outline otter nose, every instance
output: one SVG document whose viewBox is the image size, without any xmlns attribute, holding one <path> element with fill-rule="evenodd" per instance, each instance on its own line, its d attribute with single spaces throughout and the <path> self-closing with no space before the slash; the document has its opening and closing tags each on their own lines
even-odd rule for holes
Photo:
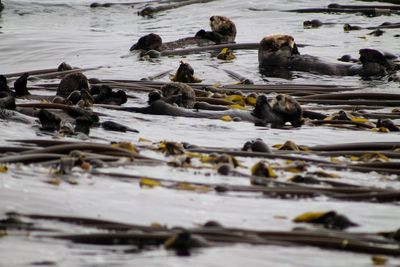
<svg viewBox="0 0 400 267">
<path fill-rule="evenodd" d="M 212 17 L 214 16 L 210 17 L 210 21 L 213 22 L 214 21 L 214 17 Z"/>
<path fill-rule="evenodd" d="M 281 95 L 277 95 L 276 98 L 279 102 L 280 101 L 283 99 L 283 96 Z"/>
</svg>

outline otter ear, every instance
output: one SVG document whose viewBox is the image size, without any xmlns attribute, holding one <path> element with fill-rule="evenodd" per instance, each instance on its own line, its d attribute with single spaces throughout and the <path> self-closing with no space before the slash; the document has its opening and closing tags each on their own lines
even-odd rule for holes
<svg viewBox="0 0 400 267">
<path fill-rule="evenodd" d="M 200 30 L 196 33 L 195 37 L 204 37 L 206 32 L 204 31 L 206 30 L 202 29 Z"/>
<path fill-rule="evenodd" d="M 298 50 L 298 48 L 295 42 L 293 45 L 292 51 L 292 55 L 299 55 L 300 54 Z"/>
</svg>

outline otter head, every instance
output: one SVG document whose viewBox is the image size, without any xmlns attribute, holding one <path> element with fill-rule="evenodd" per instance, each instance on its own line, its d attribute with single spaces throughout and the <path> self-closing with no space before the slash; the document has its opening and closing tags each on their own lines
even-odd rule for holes
<svg viewBox="0 0 400 267">
<path fill-rule="evenodd" d="M 162 99 L 162 93 L 160 91 L 156 90 L 151 92 L 148 94 L 148 104 L 151 104 L 156 101 Z"/>
<path fill-rule="evenodd" d="M 272 52 L 283 51 L 287 51 L 291 54 L 289 55 L 299 54 L 296 43 L 294 42 L 294 38 L 289 35 L 276 34 L 272 35 L 269 35 L 263 38 L 260 43 L 260 47 L 261 47 L 263 51 Z"/>
<path fill-rule="evenodd" d="M 194 92 L 193 88 L 186 84 L 182 83 L 170 83 L 161 87 L 161 91 L 163 96 L 165 97 L 165 101 L 171 104 L 173 103 L 178 105 L 179 106 L 187 108 L 193 108 L 196 100 L 195 90 Z"/>
<path fill-rule="evenodd" d="M 261 40 L 258 52 L 259 63 L 260 67 L 266 66 L 270 66 L 287 67 L 289 62 L 289 58 L 294 55 L 298 55 L 299 53 L 298 49 L 293 37 L 288 35 L 275 34 L 277 35 L 269 35 L 265 37 Z"/>
<path fill-rule="evenodd" d="M 7 92 L 10 91 L 7 81 L 7 79 L 4 75 L 0 75 L 0 92 L 5 91 Z"/>
<path fill-rule="evenodd" d="M 89 83 L 87 77 L 81 73 L 77 72 L 79 73 L 72 73 L 65 76 L 60 82 L 59 86 L 58 86 L 56 95 L 59 96 L 66 98 L 74 91 L 90 90 L 89 89 Z"/>
<path fill-rule="evenodd" d="M 224 16 L 211 16 L 210 19 L 210 26 L 212 31 L 220 34 L 226 37 L 226 42 L 234 42 L 236 35 L 237 31 L 235 25 L 231 20 Z"/>
<path fill-rule="evenodd" d="M 273 112 L 279 116 L 281 117 L 284 122 L 289 122 L 293 125 L 291 126 L 297 127 L 301 126 L 303 120 L 302 115 L 302 109 L 299 103 L 292 97 L 288 95 L 284 94 L 277 94 L 269 103 L 270 107 L 271 107 Z"/>
<path fill-rule="evenodd" d="M 159 51 L 161 50 L 162 40 L 160 36 L 156 34 L 152 33 L 149 34 L 141 37 L 140 37 L 137 43 L 134 44 L 130 49 L 130 51 L 137 50 L 146 50 L 144 51 L 153 50 Z"/>
<path fill-rule="evenodd" d="M 308 20 L 303 22 L 303 27 L 306 28 L 317 28 L 323 25 L 323 23 L 319 20 L 315 19 L 313 20 Z"/>
<path fill-rule="evenodd" d="M 360 57 L 359 59 L 362 64 L 363 68 L 362 72 L 362 76 L 367 76 L 384 75 L 389 71 L 393 70 L 394 67 L 381 51 L 370 49 L 362 49 L 360 50 L 359 51 Z"/>
</svg>

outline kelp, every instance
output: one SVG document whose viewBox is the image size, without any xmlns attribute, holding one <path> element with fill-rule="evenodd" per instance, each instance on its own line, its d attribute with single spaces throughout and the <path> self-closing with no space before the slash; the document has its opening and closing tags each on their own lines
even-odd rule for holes
<svg viewBox="0 0 400 267">
<path fill-rule="evenodd" d="M 159 12 L 177 8 L 188 5 L 203 3 L 207 3 L 215 0 L 188 0 L 186 1 L 178 2 L 174 3 L 154 6 L 148 6 L 139 11 L 138 14 L 144 16 L 149 16 L 154 15 L 154 14 Z"/>
<path fill-rule="evenodd" d="M 206 223 L 203 227 L 192 228 L 172 227 L 174 228 L 157 227 L 86 218 L 38 214 L 16 214 L 8 215 L 17 218 L 28 218 L 32 220 L 27 229 L 33 233 L 38 229 L 34 228 L 35 220 L 54 220 L 66 223 L 78 224 L 84 227 L 97 228 L 108 230 L 108 232 L 96 232 L 80 234 L 73 233 L 65 233 L 55 234 L 50 232 L 45 235 L 32 235 L 32 238 L 61 239 L 83 244 L 104 245 L 110 246 L 121 245 L 132 245 L 142 249 L 156 248 L 164 245 L 164 249 L 174 249 L 178 255 L 184 255 L 179 253 L 185 251 L 187 257 L 191 250 L 197 248 L 203 248 L 240 243 L 258 245 L 296 246 L 301 245 L 313 246 L 325 249 L 330 249 L 376 255 L 399 256 L 400 252 L 395 241 L 387 238 L 383 239 L 382 236 L 393 236 L 395 232 L 389 233 L 349 233 L 333 230 L 303 230 L 281 231 L 255 230 L 250 229 L 225 227 L 217 223 Z M 332 211 L 321 214 L 337 214 Z M 19 219 L 20 224 L 25 223 Z"/>
</svg>

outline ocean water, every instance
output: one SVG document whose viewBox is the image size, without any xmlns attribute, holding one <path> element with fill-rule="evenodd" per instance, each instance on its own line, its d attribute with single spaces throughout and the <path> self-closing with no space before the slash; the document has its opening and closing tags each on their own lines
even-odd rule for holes
<svg viewBox="0 0 400 267">
<path fill-rule="evenodd" d="M 284 12 L 289 9 L 326 6 L 332 2 L 323 0 L 314 1 L 308 0 L 296 1 L 284 0 L 260 1 L 219 0 L 204 4 L 197 4 L 161 12 L 152 18 L 138 16 L 137 12 L 147 4 L 141 1 L 133 6 L 117 5 L 107 8 L 89 8 L 93 1 L 83 0 L 3 0 L 5 7 L 0 16 L 0 74 L 56 67 L 64 61 L 75 67 L 102 67 L 85 73 L 90 78 L 136 80 L 168 70 L 176 70 L 181 60 L 189 62 L 202 82 L 227 84 L 237 82 L 225 73 L 224 69 L 232 70 L 258 83 L 301 84 L 336 84 L 359 87 L 366 92 L 398 92 L 400 83 L 384 80 L 366 81 L 358 77 L 336 77 L 295 72 L 291 79 L 264 76 L 258 71 L 257 50 L 237 50 L 234 62 L 220 61 L 208 52 L 185 56 L 164 57 L 151 61 L 140 60 L 137 54 L 129 52 L 129 47 L 142 36 L 153 32 L 159 34 L 165 42 L 193 35 L 200 29 L 207 29 L 210 15 L 226 15 L 235 22 L 238 32 L 236 42 L 258 42 L 266 35 L 274 33 L 291 34 L 297 43 L 306 44 L 299 52 L 315 55 L 333 62 L 346 53 L 357 59 L 359 48 L 376 48 L 400 55 L 399 29 L 386 29 L 381 38 L 368 35 L 371 30 L 344 32 L 343 25 L 376 26 L 384 22 L 399 22 L 399 15 L 375 17 L 371 18 L 355 14 L 303 14 Z M 9 211 L 91 217 L 131 223 L 149 224 L 155 222 L 171 226 L 193 227 L 208 220 L 216 220 L 227 226 L 269 230 L 289 230 L 296 226 L 290 219 L 305 211 L 334 210 L 349 216 L 361 226 L 353 231 L 393 231 L 399 227 L 400 207 L 395 204 L 356 203 L 323 198 L 304 200 L 282 200 L 257 197 L 222 196 L 215 194 L 202 194 L 191 192 L 179 192 L 162 188 L 148 190 L 140 188 L 136 182 L 129 182 L 77 173 L 79 185 L 75 186 L 64 183 L 57 187 L 42 182 L 50 176 L 47 169 L 35 166 L 11 165 L 8 174 L 0 174 L 0 220 Z M 0 238 L 0 266 L 26 266 L 47 261 L 57 266 L 244 266 L 371 266 L 370 256 L 305 247 L 258 246 L 240 245 L 203 249 L 188 258 L 178 257 L 161 249 L 131 255 L 108 247 L 78 245 L 64 242 L 12 234 Z M 107 132 L 98 128 L 91 131 L 90 140 L 130 141 L 137 144 L 140 137 L 156 142 L 163 140 L 186 142 L 202 146 L 239 148 L 248 140 L 260 138 L 270 145 L 292 140 L 298 144 L 311 145 L 358 142 L 400 141 L 399 133 L 386 134 L 321 127 L 305 126 L 299 129 L 283 130 L 258 127 L 246 122 L 225 122 L 217 120 L 180 118 L 134 114 L 97 108 L 111 119 L 139 130 L 140 134 Z M 103 170 L 165 178 L 202 182 L 247 185 L 249 181 L 235 177 L 222 177 L 211 169 L 207 175 L 165 166 L 159 167 L 128 166 L 124 168 Z M 0 120 L 0 144 L 6 146 L 10 139 L 49 138 L 38 131 L 37 126 Z M 365 185 L 400 188 L 399 177 L 376 174 L 338 172 L 343 181 Z M 315 29 L 303 29 L 303 20 L 317 19 L 331 24 Z M 129 100 L 128 105 L 145 105 L 146 94 L 132 91 L 138 98 Z M 242 158 L 246 173 L 255 160 Z M 395 266 L 399 262 L 392 258 L 389 262 Z M 364 3 L 346 0 L 346 4 Z M 113 0 L 122 3 L 127 0 Z"/>
</svg>

